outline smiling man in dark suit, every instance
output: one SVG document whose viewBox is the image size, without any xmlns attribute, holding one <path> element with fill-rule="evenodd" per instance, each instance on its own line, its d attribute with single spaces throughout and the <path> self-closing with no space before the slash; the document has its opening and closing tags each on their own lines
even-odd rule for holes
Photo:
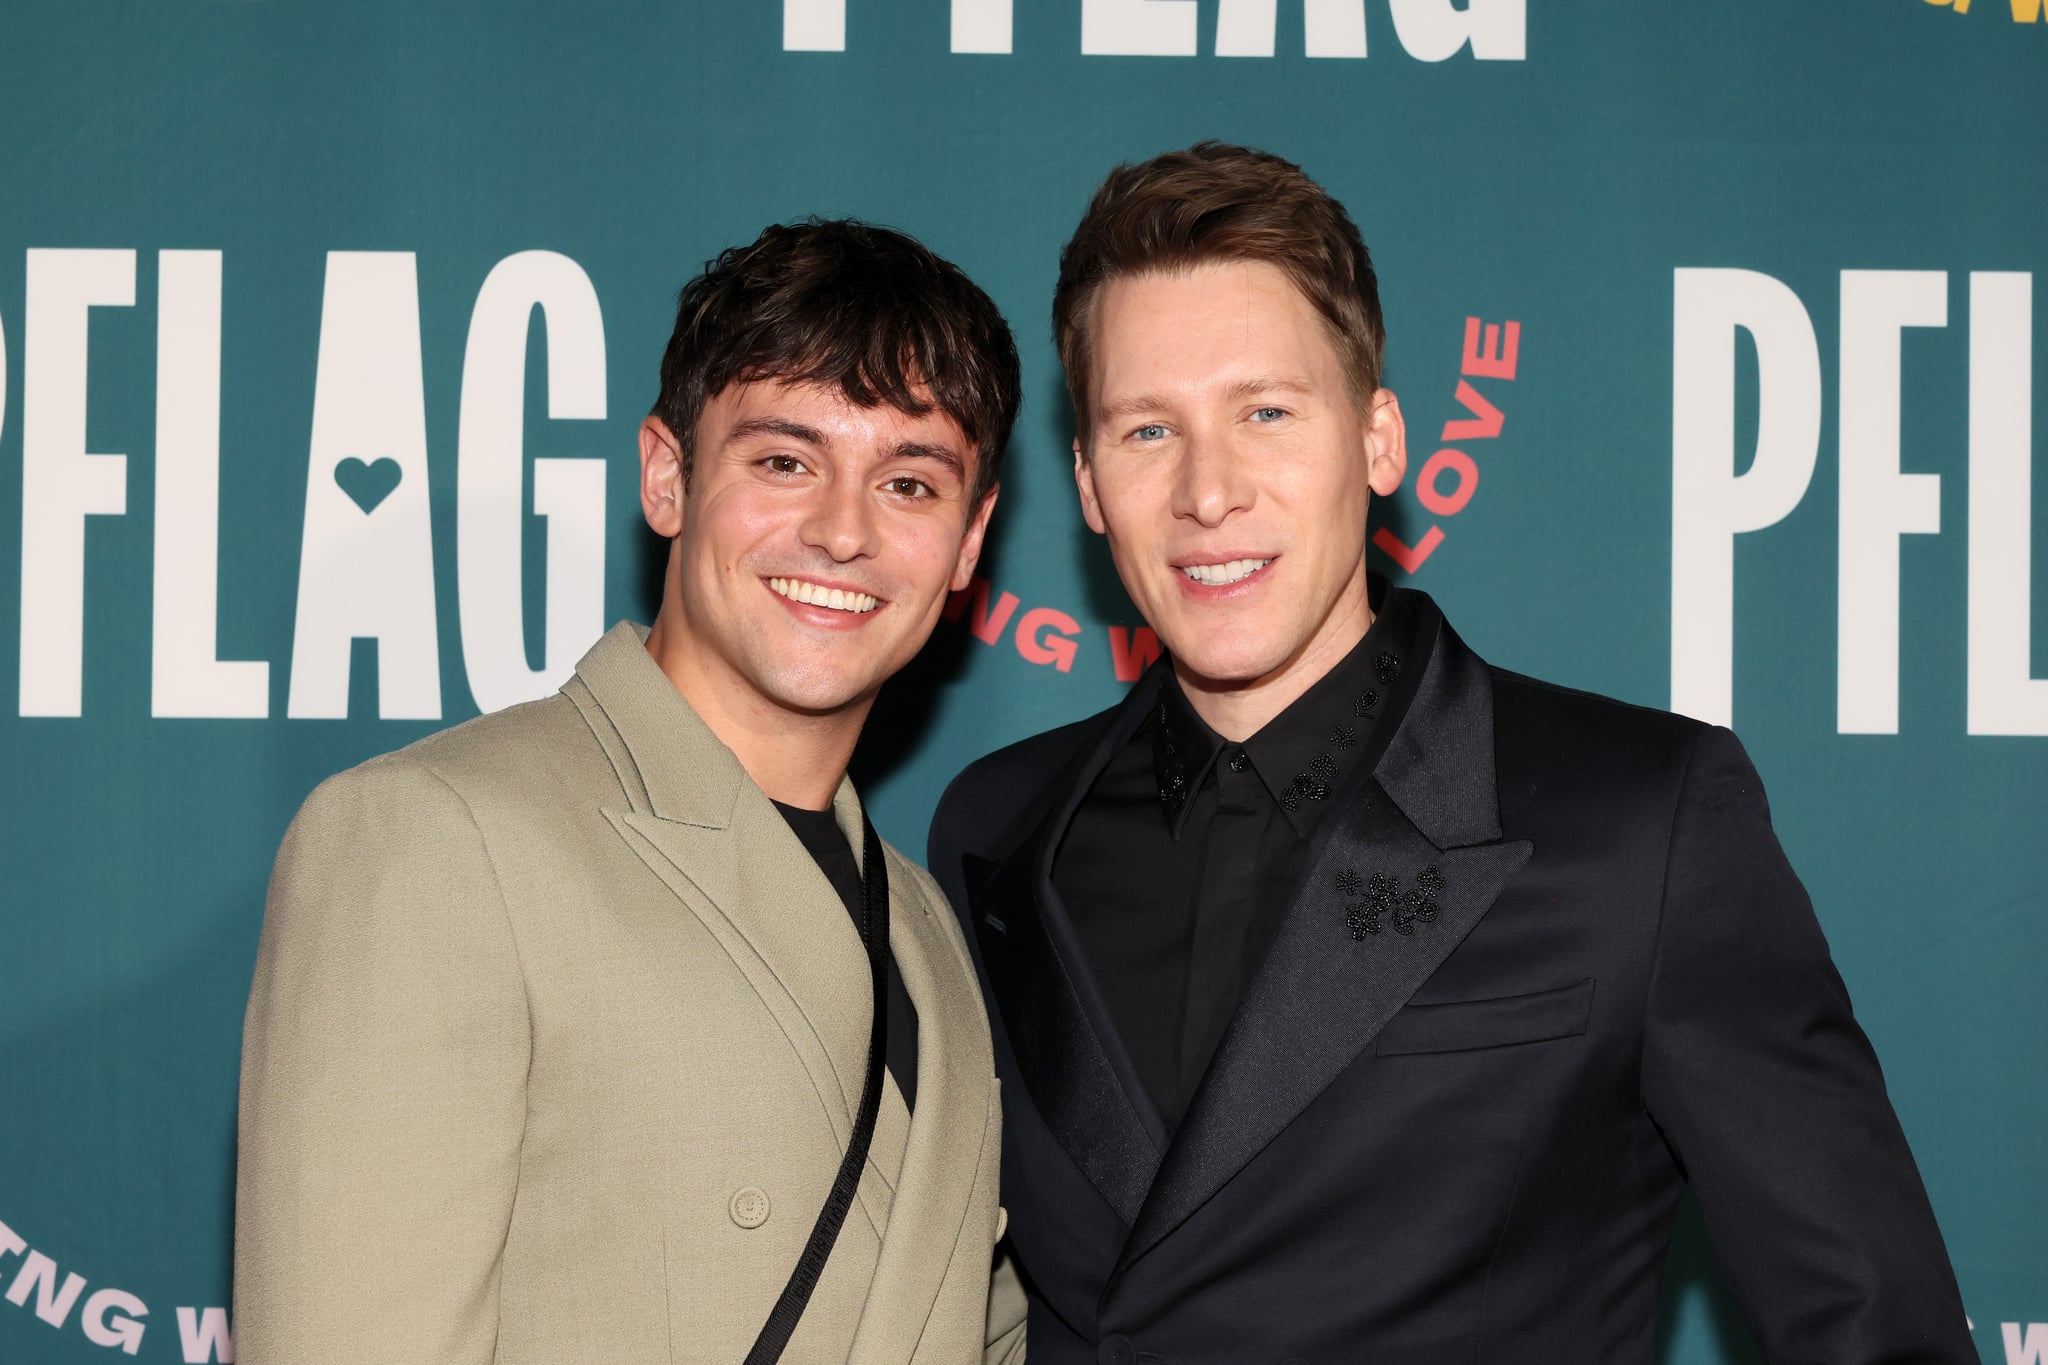
<svg viewBox="0 0 2048 1365">
<path fill-rule="evenodd" d="M 985 757 L 954 782 L 934 821 L 930 859 L 977 947 L 1007 1100 L 1003 1181 L 1036 1362 L 1514 1362 L 1531 1365 L 1650 1361 L 1661 1266 L 1688 1181 L 1747 1320 L 1773 1362 L 1974 1362 L 1958 1292 L 1920 1179 L 1807 899 L 1777 845 L 1757 775 L 1730 732 L 1501 672 L 1466 648 L 1429 597 L 1367 578 L 1367 503 L 1397 490 L 1407 463 L 1400 405 L 1380 384 L 1384 334 L 1370 260 L 1346 212 L 1293 164 L 1242 148 L 1206 144 L 1112 172 L 1062 256 L 1054 324 L 1076 414 L 1075 473 L 1083 512 L 1167 653 L 1117 708 Z"/>
</svg>

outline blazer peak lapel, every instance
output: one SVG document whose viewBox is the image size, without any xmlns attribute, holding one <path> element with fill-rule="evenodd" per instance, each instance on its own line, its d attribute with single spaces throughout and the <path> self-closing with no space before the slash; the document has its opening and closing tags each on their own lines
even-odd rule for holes
<svg viewBox="0 0 2048 1365">
<path fill-rule="evenodd" d="M 934 1254 L 934 1249 L 956 1247 L 988 1143 L 988 1125 L 994 1120 L 993 1063 L 971 967 L 955 940 L 952 916 L 933 913 L 906 866 L 891 867 L 891 946 L 895 968 L 919 1017 L 917 1095 L 867 1303 L 850 1358 L 856 1361 L 897 1362 L 912 1359 L 952 1261 Z"/>
<path fill-rule="evenodd" d="M 1374 771 L 1351 789 L 1344 807 L 1330 811 L 1263 964 L 1253 980 L 1175 1137 L 1124 1248 L 1118 1274 L 1183 1223 L 1281 1132 L 1343 1072 L 1479 921 L 1534 850 L 1527 840 L 1501 842 L 1493 764 L 1491 686 L 1483 664 L 1459 643 L 1427 601 L 1414 652 L 1429 660 Z"/>
</svg>

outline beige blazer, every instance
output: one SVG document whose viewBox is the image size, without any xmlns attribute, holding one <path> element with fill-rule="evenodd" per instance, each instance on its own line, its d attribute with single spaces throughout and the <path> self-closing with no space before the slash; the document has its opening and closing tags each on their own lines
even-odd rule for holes
<svg viewBox="0 0 2048 1365">
<path fill-rule="evenodd" d="M 871 1005 L 867 957 L 843 904 L 775 808 L 622 624 L 593 647 L 559 695 L 455 727 L 322 783 L 294 820 L 275 865 L 246 1023 L 241 1084 L 233 1323 L 242 1365 L 740 1362 L 788 1279 L 838 1169 L 864 1083 Z M 1007 1267 L 992 1276 L 1001 1123 L 988 1028 L 961 933 L 927 873 L 889 850 L 892 954 L 920 1020 L 916 1114 L 889 1081 L 858 1196 L 784 1360 L 933 1365 L 1023 1358 L 1024 1299 Z M 843 781 L 833 808 L 859 856 L 860 805 Z"/>
</svg>

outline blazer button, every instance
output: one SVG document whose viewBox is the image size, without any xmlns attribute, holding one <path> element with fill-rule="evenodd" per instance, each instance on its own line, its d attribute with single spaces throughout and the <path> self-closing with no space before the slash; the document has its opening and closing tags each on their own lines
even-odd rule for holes
<svg viewBox="0 0 2048 1365">
<path fill-rule="evenodd" d="M 1137 1356 L 1134 1345 L 1128 1337 L 1121 1334 L 1113 1334 L 1101 1340 L 1096 1354 L 1099 1365 L 1135 1365 Z"/>
<path fill-rule="evenodd" d="M 729 1206 L 729 1212 L 733 1222 L 743 1229 L 757 1228 L 767 1221 L 770 1211 L 770 1201 L 765 1192 L 756 1186 L 747 1186 L 738 1190 L 732 1195 Z"/>
</svg>

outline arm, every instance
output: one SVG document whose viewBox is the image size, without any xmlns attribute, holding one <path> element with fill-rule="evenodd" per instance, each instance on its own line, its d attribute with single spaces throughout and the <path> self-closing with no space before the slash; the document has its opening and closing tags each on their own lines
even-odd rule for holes
<svg viewBox="0 0 2048 1365">
<path fill-rule="evenodd" d="M 513 1208 L 523 1123 L 529 1032 L 524 988 L 494 870 L 467 806 L 423 764 L 383 759 L 322 784 L 292 823 L 273 874 L 245 1027 L 240 1103 L 235 1262 L 235 1321 L 238 1350 L 245 1365 L 314 1365 L 327 1361 L 485 1365 L 496 1349 L 498 1262 Z"/>
<path fill-rule="evenodd" d="M 1777 1365 L 1910 1365 L 1977 1362 L 1956 1283 L 1915 1165 L 1887 1097 L 1876 1057 L 1857 1023 L 1811 906 L 1774 837 L 1760 780 L 1733 734 L 1716 728 L 1700 735 L 1678 800 L 1668 856 L 1663 914 L 1647 1009 L 1642 1081 L 1644 1102 L 1698 1193 L 1711 1240 L 1766 1359 Z"/>
</svg>

